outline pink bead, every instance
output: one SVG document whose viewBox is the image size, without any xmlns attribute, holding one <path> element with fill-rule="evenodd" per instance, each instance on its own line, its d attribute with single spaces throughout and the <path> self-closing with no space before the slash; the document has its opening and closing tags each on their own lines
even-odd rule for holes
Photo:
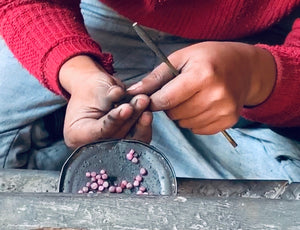
<svg viewBox="0 0 300 230">
<path fill-rule="evenodd" d="M 83 190 L 79 190 L 78 193 L 82 194 L 83 192 Z"/>
<path fill-rule="evenodd" d="M 126 156 L 126 157 L 130 162 L 133 158 L 133 154 L 128 153 Z"/>
<path fill-rule="evenodd" d="M 132 189 L 133 187 L 132 183 L 128 182 L 126 186 L 127 189 Z"/>
<path fill-rule="evenodd" d="M 104 191 L 105 187 L 102 185 L 101 184 L 98 188 L 98 191 Z"/>
<path fill-rule="evenodd" d="M 105 174 L 106 172 L 106 170 L 102 169 L 100 170 L 100 174 Z"/>
<path fill-rule="evenodd" d="M 126 186 L 128 182 L 126 180 L 122 180 L 121 184 L 120 182 L 120 186 L 122 189 L 126 188 Z"/>
<path fill-rule="evenodd" d="M 86 172 L 86 177 L 91 177 L 91 173 L 90 172 Z"/>
<path fill-rule="evenodd" d="M 117 188 L 116 186 L 116 192 L 118 193 L 122 193 L 123 191 L 123 189 L 122 188 L 118 186 Z"/>
<path fill-rule="evenodd" d="M 93 182 L 97 181 L 96 177 L 91 177 L 91 182 Z"/>
<path fill-rule="evenodd" d="M 108 175 L 105 173 L 106 174 L 102 174 L 101 178 L 104 180 L 108 179 Z"/>
<path fill-rule="evenodd" d="M 142 175 L 146 175 L 147 174 L 147 170 L 144 168 L 140 168 L 140 174 Z"/>
<path fill-rule="evenodd" d="M 95 178 L 98 180 L 101 179 L 101 175 L 97 174 Z"/>
<path fill-rule="evenodd" d="M 146 188 L 144 186 L 140 186 L 139 189 L 139 191 L 144 192 L 146 191 Z"/>
<path fill-rule="evenodd" d="M 141 175 L 137 175 L 135 178 L 135 180 L 139 181 L 140 183 L 143 179 Z"/>
<path fill-rule="evenodd" d="M 97 182 L 98 185 L 101 185 L 105 182 L 101 179 L 98 179 Z"/>
<path fill-rule="evenodd" d="M 109 187 L 109 183 L 106 181 L 104 181 L 103 184 L 104 188 L 108 188 Z"/>
<path fill-rule="evenodd" d="M 132 163 L 137 164 L 139 161 L 137 157 L 133 157 L 131 161 Z"/>
<path fill-rule="evenodd" d="M 110 186 L 108 189 L 109 192 L 111 193 L 115 193 L 116 191 L 116 187 L 114 186 Z"/>
<path fill-rule="evenodd" d="M 132 154 L 132 155 L 136 152 L 132 149 L 130 149 L 130 152 L 129 150 L 128 154 Z"/>
<path fill-rule="evenodd" d="M 82 189 L 83 193 L 87 193 L 89 190 L 89 188 L 87 187 L 83 187 Z"/>
<path fill-rule="evenodd" d="M 97 173 L 93 171 L 92 173 L 91 171 L 91 176 L 94 177 L 96 177 Z"/>
<path fill-rule="evenodd" d="M 92 182 L 87 182 L 86 185 L 86 187 L 90 187 L 91 183 Z"/>
<path fill-rule="evenodd" d="M 139 195 L 143 194 L 143 192 L 139 190 L 135 193 Z"/>
<path fill-rule="evenodd" d="M 136 180 L 133 182 L 133 186 L 136 187 L 138 187 L 140 184 L 140 182 Z"/>
<path fill-rule="evenodd" d="M 96 190 L 94 189 L 98 189 L 98 184 L 94 182 L 94 183 L 91 184 L 91 189 Z"/>
</svg>

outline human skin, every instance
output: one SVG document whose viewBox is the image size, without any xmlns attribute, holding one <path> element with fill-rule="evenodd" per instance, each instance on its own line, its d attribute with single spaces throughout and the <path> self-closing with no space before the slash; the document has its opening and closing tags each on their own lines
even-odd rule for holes
<svg viewBox="0 0 300 230">
<path fill-rule="evenodd" d="M 272 55 L 268 51 L 255 46 L 236 42 L 202 42 L 179 50 L 171 54 L 168 58 L 173 65 L 181 73 L 176 77 L 173 76 L 169 68 L 166 64 L 162 63 L 141 81 L 128 88 L 127 91 L 130 95 L 145 94 L 150 95 L 151 100 L 150 109 L 153 111 L 165 110 L 169 118 L 177 122 L 180 127 L 191 129 L 193 133 L 206 135 L 213 134 L 233 126 L 238 120 L 241 109 L 245 106 L 255 106 L 265 101 L 271 93 L 275 83 L 276 75 L 276 66 Z"/>
<path fill-rule="evenodd" d="M 125 87 L 120 81 L 109 74 L 94 60 L 90 56 L 80 55 L 72 58 L 65 62 L 62 66 L 59 73 L 59 81 L 61 86 L 70 96 L 67 107 L 64 125 L 64 138 L 65 142 L 69 147 L 74 148 L 89 143 L 105 139 L 118 138 L 136 139 L 148 143 L 151 141 L 152 135 L 151 122 L 152 124 L 152 113 L 146 110 L 150 101 L 148 96 L 141 94 L 134 96 L 129 103 L 117 104 L 124 96 L 126 92 Z"/>
</svg>

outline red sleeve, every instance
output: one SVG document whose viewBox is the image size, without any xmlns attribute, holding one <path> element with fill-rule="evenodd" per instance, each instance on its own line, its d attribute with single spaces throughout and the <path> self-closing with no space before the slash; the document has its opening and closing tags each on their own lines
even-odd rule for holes
<svg viewBox="0 0 300 230">
<path fill-rule="evenodd" d="M 264 45 L 256 45 L 262 48 L 269 50 L 272 54 L 275 60 L 277 67 L 277 76 L 275 85 L 272 93 L 266 101 L 259 105 L 251 108 L 244 108 L 241 115 L 248 119 L 275 126 L 284 126 L 288 127 L 295 126 L 300 126 L 300 19 L 297 19 L 294 23 L 292 30 L 288 35 L 283 45 L 272 46 Z"/>
<path fill-rule="evenodd" d="M 58 81 L 58 75 L 61 65 L 67 60 L 75 55 L 84 54 L 90 55 L 97 59 L 108 72 L 112 74 L 112 59 L 111 55 L 102 53 L 99 45 L 90 38 L 83 23 L 83 19 L 79 7 L 80 0 L 0 0 L 0 33 L 15 56 L 25 68 L 41 82 L 46 87 L 57 94 L 63 93 Z"/>
</svg>

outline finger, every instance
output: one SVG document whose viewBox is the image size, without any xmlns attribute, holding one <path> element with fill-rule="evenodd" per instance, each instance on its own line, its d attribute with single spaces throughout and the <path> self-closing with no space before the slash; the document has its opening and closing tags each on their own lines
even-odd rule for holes
<svg viewBox="0 0 300 230">
<path fill-rule="evenodd" d="M 99 103 L 102 105 L 104 104 L 106 108 L 111 109 L 115 103 L 121 100 L 125 95 L 125 90 L 121 87 L 117 85 L 111 85 L 107 90 L 106 94 L 107 96 L 102 99 L 104 100 L 101 100 L 106 102 L 104 103 Z"/>
<path fill-rule="evenodd" d="M 66 123 L 64 129 L 65 143 L 70 147 L 76 148 L 81 145 L 89 143 L 103 139 L 112 138 L 114 137 L 114 134 L 119 132 L 120 128 L 133 113 L 133 107 L 128 104 L 123 104 L 116 108 L 111 110 L 105 115 L 98 119 L 92 116 L 87 117 L 83 117 L 71 123 Z M 124 136 L 125 136 L 127 132 L 124 132 Z"/>
<path fill-rule="evenodd" d="M 200 115 L 192 118 L 184 119 L 178 121 L 178 125 L 183 128 L 187 128 L 193 130 L 193 132 L 197 131 L 197 134 L 204 134 L 206 135 L 213 134 L 220 131 L 233 126 L 237 121 L 237 119 L 233 116 L 225 115 L 221 116 L 217 116 L 210 111 L 207 111 Z"/>
<path fill-rule="evenodd" d="M 113 137 L 118 138 L 114 135 L 117 133 L 120 133 L 120 127 L 121 127 L 126 124 L 127 120 L 131 117 L 134 111 L 133 107 L 131 105 L 127 104 L 123 104 L 116 108 L 111 110 L 97 121 L 97 125 L 94 121 L 94 124 L 90 124 L 91 126 L 94 125 L 93 127 L 90 127 L 91 131 L 90 135 L 95 137 L 95 139 L 111 138 Z"/>
<path fill-rule="evenodd" d="M 171 120 L 177 120 L 191 118 L 204 112 L 209 109 L 209 101 L 207 100 L 203 100 L 201 94 L 203 93 L 199 92 L 198 92 L 190 98 L 182 103 L 171 109 L 166 111 L 166 113 Z"/>
<path fill-rule="evenodd" d="M 127 89 L 128 94 L 133 95 L 141 94 L 145 94 L 149 95 L 159 89 L 170 80 L 174 77 L 174 76 L 170 70 L 170 68 L 164 63 L 162 63 L 158 66 L 150 73 L 144 78 L 142 80 L 131 86 Z"/>
<path fill-rule="evenodd" d="M 205 135 L 212 135 L 227 129 L 233 126 L 234 125 L 226 125 L 223 121 L 219 120 L 216 121 L 209 124 L 204 127 L 196 128 L 192 128 L 191 130 L 194 134 Z"/>
<path fill-rule="evenodd" d="M 175 78 L 170 81 L 162 87 L 162 88 L 151 95 L 151 105 L 150 107 L 152 111 L 168 110 L 175 107 L 185 101 L 191 97 L 197 92 L 199 91 L 201 86 L 197 80 L 194 79 L 198 76 L 188 72 L 180 74 Z"/>
<path fill-rule="evenodd" d="M 130 104 L 133 108 L 133 112 L 131 116 L 126 120 L 126 125 L 125 123 L 123 127 L 120 127 L 120 132 L 125 133 L 123 132 L 128 133 L 130 129 L 131 130 L 134 125 L 139 119 L 141 115 L 146 109 L 148 106 L 150 102 L 150 100 L 148 96 L 146 95 L 136 95 L 130 102 Z"/>
<path fill-rule="evenodd" d="M 104 112 L 108 112 L 113 107 L 115 102 L 119 101 L 125 94 L 125 88 L 119 80 L 111 76 L 107 77 L 103 77 L 96 79 L 96 81 L 91 83 L 93 84 L 90 88 L 94 88 L 91 92 L 90 91 L 91 95 L 87 94 L 87 95 L 96 100 L 94 103 L 98 109 Z M 92 103 L 94 102 L 89 102 Z"/>
<path fill-rule="evenodd" d="M 124 83 L 118 78 L 114 76 L 110 76 L 112 77 L 113 80 L 114 78 L 115 83 L 123 89 L 125 90 L 126 87 Z"/>
<path fill-rule="evenodd" d="M 136 126 L 133 126 L 131 130 L 127 136 L 128 139 L 132 139 L 141 141 L 149 144 L 152 138 L 152 125 L 153 115 L 150 111 L 146 111 L 142 113 L 142 114 L 135 125 Z"/>
</svg>

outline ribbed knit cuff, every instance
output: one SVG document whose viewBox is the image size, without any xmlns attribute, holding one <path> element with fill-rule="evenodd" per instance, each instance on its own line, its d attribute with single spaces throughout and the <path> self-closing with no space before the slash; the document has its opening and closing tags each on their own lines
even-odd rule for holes
<svg viewBox="0 0 300 230">
<path fill-rule="evenodd" d="M 112 68 L 113 61 L 112 54 L 102 53 L 100 48 L 98 44 L 91 39 L 85 38 L 71 37 L 58 42 L 45 56 L 42 60 L 41 70 L 42 82 L 46 87 L 52 91 L 57 94 L 62 95 L 68 98 L 69 96 L 66 91 L 64 91 L 59 82 L 58 78 L 60 69 L 63 64 L 69 59 L 75 56 L 80 55 L 87 55 L 92 57 L 98 61 L 107 72 L 111 74 L 113 73 L 113 66 Z"/>
<path fill-rule="evenodd" d="M 299 102 L 296 96 L 299 92 L 300 78 L 298 77 L 299 73 L 297 73 L 299 62 L 297 58 L 292 55 L 294 47 L 276 46 L 271 46 L 260 44 L 259 43 L 258 47 L 268 50 L 273 55 L 276 65 L 277 71 L 275 84 L 272 92 L 268 98 L 262 103 L 256 106 L 252 107 L 245 108 L 241 111 L 241 115 L 247 119 L 252 120 L 271 125 L 278 126 L 291 126 L 299 123 L 299 118 L 293 117 L 293 114 L 296 114 L 295 111 L 299 111 Z"/>
</svg>

